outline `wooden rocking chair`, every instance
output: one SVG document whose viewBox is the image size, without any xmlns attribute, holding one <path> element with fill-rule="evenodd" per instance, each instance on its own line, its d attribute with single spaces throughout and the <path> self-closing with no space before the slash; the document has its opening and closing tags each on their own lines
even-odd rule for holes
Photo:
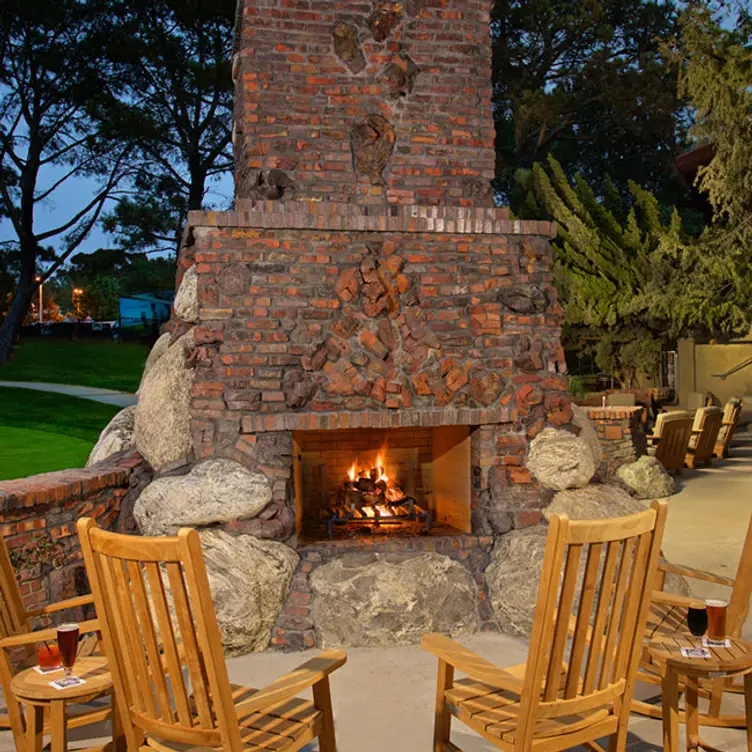
<svg viewBox="0 0 752 752">
<path fill-rule="evenodd" d="M 715 406 L 706 406 L 696 411 L 685 459 L 686 467 L 693 468 L 700 463 L 711 465 L 716 442 L 721 426 L 723 414 L 720 408 Z"/>
<path fill-rule="evenodd" d="M 185 528 L 174 538 L 154 538 L 120 535 L 99 530 L 92 519 L 81 518 L 77 525 L 101 625 L 122 723 L 129 751 L 167 752 L 190 749 L 219 749 L 229 752 L 276 750 L 294 752 L 318 737 L 320 752 L 337 752 L 328 676 L 347 661 L 344 651 L 326 651 L 260 691 L 230 685 L 198 532 Z M 313 689 L 313 702 L 296 697 L 301 690 Z"/>
<path fill-rule="evenodd" d="M 746 536 L 738 569 L 733 579 L 688 567 L 672 565 L 662 560 L 658 565 L 659 573 L 646 628 L 646 641 L 670 636 L 676 633 L 685 634 L 689 631 L 686 624 L 686 609 L 695 598 L 671 594 L 663 592 L 663 585 L 666 573 L 675 573 L 688 578 L 717 584 L 731 589 L 727 614 L 727 634 L 731 637 L 740 637 L 748 613 L 750 598 L 752 594 L 752 521 L 751 517 Z M 746 724 L 746 718 L 743 712 L 737 715 L 721 714 L 721 706 L 724 693 L 744 694 L 743 681 L 721 680 L 701 681 L 699 696 L 710 699 L 707 711 L 699 714 L 700 725 L 744 728 Z M 639 666 L 638 680 L 660 686 L 664 669 L 652 661 L 645 647 Z M 660 719 L 662 715 L 661 706 L 634 700 L 632 711 Z M 679 719 L 684 720 L 683 711 Z"/>
<path fill-rule="evenodd" d="M 0 714 L 0 728 L 11 729 L 17 750 L 25 749 L 26 721 L 21 707 L 11 691 L 11 681 L 15 671 L 36 665 L 38 647 L 44 641 L 55 641 L 57 636 L 56 628 L 32 631 L 32 621 L 39 618 L 93 603 L 93 596 L 89 594 L 55 603 L 36 609 L 25 609 L 23 600 L 4 539 L 0 535 L 0 681 L 6 705 L 6 714 Z M 99 722 L 109 717 L 110 707 L 87 709 L 80 705 L 74 705 L 68 721 L 68 728 L 75 728 Z M 97 633 L 100 625 L 95 619 L 80 624 L 80 634 Z M 92 647 L 97 645 L 93 640 Z"/>
<path fill-rule="evenodd" d="M 675 471 L 680 474 L 684 466 L 692 427 L 692 419 L 687 411 L 672 411 L 665 413 L 660 413 L 657 417 L 653 433 L 647 437 L 648 442 L 654 449 L 652 453 L 663 465 L 667 471 Z"/>
<path fill-rule="evenodd" d="M 552 515 L 551 519 L 527 663 L 506 669 L 499 668 L 449 639 L 438 635 L 427 635 L 422 646 L 439 658 L 433 751 L 438 752 L 460 752 L 450 740 L 450 726 L 453 715 L 501 750 L 553 752 L 583 745 L 602 751 L 596 740 L 609 735 L 611 752 L 625 749 L 630 704 L 659 554 L 667 510 L 666 502 L 654 501 L 650 510 L 627 517 L 595 521 L 571 521 L 565 516 Z M 455 682 L 455 669 L 469 676 Z M 565 660 L 565 652 L 569 635 L 573 639 Z"/>
<path fill-rule="evenodd" d="M 730 451 L 730 446 L 735 430 L 737 422 L 741 413 L 742 403 L 739 398 L 733 397 L 726 404 L 724 409 L 722 422 L 714 449 L 714 456 L 720 459 L 729 457 Z"/>
</svg>

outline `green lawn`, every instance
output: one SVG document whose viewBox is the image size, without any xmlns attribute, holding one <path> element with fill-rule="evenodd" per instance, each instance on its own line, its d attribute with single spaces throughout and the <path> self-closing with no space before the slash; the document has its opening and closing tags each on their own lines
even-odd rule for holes
<svg viewBox="0 0 752 752">
<path fill-rule="evenodd" d="M 0 381 L 26 381 L 58 383 L 98 387 L 133 392 L 138 388 L 148 348 L 138 343 L 118 343 L 107 340 L 57 340 L 37 338 L 22 340 L 9 363 L 0 365 Z"/>
<path fill-rule="evenodd" d="M 0 481 L 50 471 L 83 466 L 101 431 L 120 408 L 88 400 L 21 389 L 0 388 Z"/>
</svg>

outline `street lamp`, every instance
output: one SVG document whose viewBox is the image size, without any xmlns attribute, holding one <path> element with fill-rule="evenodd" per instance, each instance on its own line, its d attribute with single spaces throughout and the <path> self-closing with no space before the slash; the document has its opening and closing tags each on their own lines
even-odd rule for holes
<svg viewBox="0 0 752 752">
<path fill-rule="evenodd" d="M 79 288 L 74 288 L 72 292 L 73 292 L 74 303 L 76 312 L 77 321 L 80 317 L 80 298 L 83 293 L 83 289 Z"/>
<path fill-rule="evenodd" d="M 40 326 L 43 323 L 43 284 L 42 280 L 40 276 L 36 276 L 35 281 L 40 284 L 38 285 L 39 305 L 38 318 Z"/>
</svg>

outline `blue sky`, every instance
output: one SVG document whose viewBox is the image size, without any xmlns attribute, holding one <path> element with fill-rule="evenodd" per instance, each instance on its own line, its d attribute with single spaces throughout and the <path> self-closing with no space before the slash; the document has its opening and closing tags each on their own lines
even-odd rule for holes
<svg viewBox="0 0 752 752">
<path fill-rule="evenodd" d="M 97 182 L 91 178 L 69 179 L 44 203 L 37 206 L 35 216 L 35 230 L 39 233 L 60 225 L 68 220 L 91 200 L 96 191 Z M 210 185 L 206 202 L 208 206 L 219 208 L 227 208 L 232 200 L 233 190 L 232 176 L 228 174 L 218 181 Z M 98 224 L 76 252 L 89 253 L 103 247 L 111 247 L 115 245 L 115 238 L 105 233 Z M 0 223 L 0 242 L 16 239 L 11 222 L 3 219 Z M 63 168 L 49 168 L 44 177 L 47 185 L 64 174 Z"/>
</svg>

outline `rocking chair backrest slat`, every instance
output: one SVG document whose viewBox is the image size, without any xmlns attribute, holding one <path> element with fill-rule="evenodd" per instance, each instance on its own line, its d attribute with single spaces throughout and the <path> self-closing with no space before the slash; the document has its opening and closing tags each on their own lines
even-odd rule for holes
<svg viewBox="0 0 752 752">
<path fill-rule="evenodd" d="M 0 535 L 0 637 L 6 637 L 30 631 L 31 627 L 27 617 L 17 579 L 12 564 L 7 546 L 4 540 Z"/>
<path fill-rule="evenodd" d="M 734 584 L 729 601 L 727 628 L 731 636 L 740 637 L 745 622 L 748 615 L 752 593 L 752 518 L 751 516 L 740 560 L 734 580 Z"/>
<path fill-rule="evenodd" d="M 243 749 L 233 708 L 232 696 L 221 647 L 221 639 L 214 612 L 198 534 L 194 531 L 181 531 L 178 537 L 157 539 L 118 535 L 97 529 L 92 520 L 82 519 L 78 525 L 83 551 L 102 628 L 102 633 L 127 734 L 136 739 L 138 729 L 169 741 L 202 747 L 218 747 L 235 752 Z"/>
<path fill-rule="evenodd" d="M 655 456 L 667 470 L 680 470 L 684 465 L 692 427 L 692 418 L 687 415 L 683 417 L 677 412 L 677 417 L 672 413 L 668 413 L 662 425 L 661 435 L 655 451 Z"/>
<path fill-rule="evenodd" d="M 653 502 L 651 509 L 623 518 L 594 521 L 570 521 L 567 517 L 554 515 L 551 519 L 531 642 L 535 648 L 530 651 L 521 698 L 519 733 L 530 735 L 532 731 L 522 719 L 538 717 L 556 718 L 571 714 L 611 708 L 618 712 L 632 691 L 641 647 L 641 636 L 646 620 L 657 567 L 667 508 L 666 502 Z"/>
</svg>

